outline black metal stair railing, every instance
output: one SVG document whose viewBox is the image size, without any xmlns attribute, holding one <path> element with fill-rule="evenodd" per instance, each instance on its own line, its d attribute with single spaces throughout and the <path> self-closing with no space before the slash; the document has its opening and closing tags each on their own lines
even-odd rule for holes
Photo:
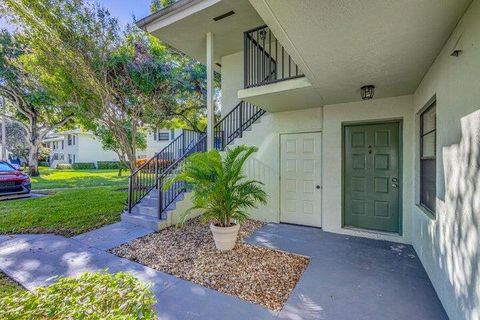
<svg viewBox="0 0 480 320">
<path fill-rule="evenodd" d="M 214 130 L 214 145 L 217 150 L 224 150 L 226 146 L 230 144 L 234 139 L 243 137 L 243 132 L 247 129 L 265 113 L 265 110 L 246 102 L 242 101 L 236 106 L 215 125 Z"/>
<path fill-rule="evenodd" d="M 280 81 L 302 77 L 304 76 L 300 69 L 276 38 L 268 26 L 264 25 L 244 32 L 244 88 L 249 88 L 274 83 Z"/>
<path fill-rule="evenodd" d="M 183 157 L 177 160 L 159 176 L 158 185 L 159 183 L 158 194 L 158 211 L 159 219 L 166 219 L 166 212 L 168 207 L 181 195 L 186 192 L 187 188 L 186 184 L 181 181 L 174 182 L 167 190 L 163 190 L 163 186 L 166 180 L 172 177 L 177 171 L 181 169 L 181 165 L 186 158 L 190 155 L 197 152 L 203 152 L 207 151 L 207 137 L 204 133 L 199 140 L 188 149 L 185 153 Z"/>
<path fill-rule="evenodd" d="M 128 201 L 128 212 L 131 213 L 132 208 L 137 204 L 158 185 L 157 185 L 159 177 L 164 171 L 177 161 L 184 158 L 186 152 L 199 141 L 203 134 L 203 133 L 185 129 L 182 133 L 169 144 L 154 156 L 148 160 L 133 172 L 129 178 Z"/>
<path fill-rule="evenodd" d="M 251 104 L 242 101 L 234 108 L 214 126 L 214 148 L 221 151 L 228 145 L 233 142 L 235 138 L 241 138 L 244 132 L 263 115 L 266 111 Z M 184 152 L 183 156 L 171 164 L 169 168 L 165 169 L 159 177 L 158 186 L 158 215 L 159 219 L 166 219 L 166 209 L 180 196 L 187 190 L 187 186 L 182 182 L 176 182 L 167 190 L 163 190 L 164 181 L 180 170 L 183 161 L 191 154 L 197 152 L 205 152 L 207 149 L 207 137 L 204 133 L 189 149 Z"/>
</svg>

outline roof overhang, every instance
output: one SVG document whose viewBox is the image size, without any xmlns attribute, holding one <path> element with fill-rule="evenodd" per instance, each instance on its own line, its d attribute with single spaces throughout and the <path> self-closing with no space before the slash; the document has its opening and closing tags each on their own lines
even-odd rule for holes
<svg viewBox="0 0 480 320">
<path fill-rule="evenodd" d="M 241 51 L 243 47 L 243 32 L 263 24 L 262 20 L 248 0 L 180 0 L 174 4 L 137 22 L 138 26 L 158 38 L 165 43 L 181 51 L 187 55 L 203 63 L 206 61 L 206 33 L 211 31 L 214 35 L 214 61 L 219 64 L 221 57 Z M 220 19 L 217 18 L 233 11 L 234 13 Z"/>
</svg>

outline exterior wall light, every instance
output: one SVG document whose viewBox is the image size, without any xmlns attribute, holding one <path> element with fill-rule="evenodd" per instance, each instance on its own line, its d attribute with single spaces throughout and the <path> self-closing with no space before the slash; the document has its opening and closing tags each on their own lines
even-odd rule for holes
<svg viewBox="0 0 480 320">
<path fill-rule="evenodd" d="M 374 96 L 375 87 L 376 86 L 372 85 L 361 86 L 361 94 L 362 100 L 369 100 L 373 98 Z"/>
</svg>

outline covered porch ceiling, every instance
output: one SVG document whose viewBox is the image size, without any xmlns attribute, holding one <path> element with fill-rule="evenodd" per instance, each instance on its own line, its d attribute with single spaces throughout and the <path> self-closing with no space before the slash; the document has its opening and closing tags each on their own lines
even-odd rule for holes
<svg viewBox="0 0 480 320">
<path fill-rule="evenodd" d="M 412 94 L 419 84 L 472 0 L 424 0 L 420 1 L 400 0 L 370 0 L 366 1 L 338 0 L 249 0 L 256 10 L 304 73 L 321 96 L 323 105 L 361 100 L 360 95 L 360 86 L 371 84 L 376 86 L 376 98 Z"/>
<path fill-rule="evenodd" d="M 243 47 L 243 32 L 266 23 L 279 41 L 305 75 L 315 93 L 300 84 L 301 90 L 307 90 L 309 98 L 317 97 L 319 106 L 360 100 L 360 86 L 371 84 L 376 86 L 375 98 L 412 94 L 419 84 L 472 0 L 424 0 L 420 1 L 400 0 L 371 0 L 367 1 L 333 0 L 180 0 L 173 5 L 136 23 L 161 40 L 203 63 L 206 61 L 206 33 L 211 32 L 215 34 L 214 59 L 219 72 L 221 57 L 241 51 Z M 249 89 L 238 96 L 245 96 L 247 101 L 269 101 L 267 90 Z M 274 87 L 271 91 L 277 99 L 283 95 Z M 219 20 L 221 16 L 233 11 L 235 13 Z M 254 98 L 258 90 L 262 97 Z"/>
<path fill-rule="evenodd" d="M 219 64 L 221 57 L 241 51 L 243 47 L 243 31 L 265 24 L 248 0 L 180 0 L 175 4 L 137 22 L 137 25 L 161 40 L 191 57 L 203 63 L 206 63 L 206 33 L 211 31 L 214 35 L 214 57 L 215 63 Z"/>
</svg>

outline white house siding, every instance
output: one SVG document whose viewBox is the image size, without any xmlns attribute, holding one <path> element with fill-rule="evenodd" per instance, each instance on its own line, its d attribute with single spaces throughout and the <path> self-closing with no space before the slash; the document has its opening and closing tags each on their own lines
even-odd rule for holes
<svg viewBox="0 0 480 320">
<path fill-rule="evenodd" d="M 75 162 L 93 162 L 97 166 L 97 161 L 118 161 L 118 157 L 115 152 L 103 149 L 101 142 L 92 135 L 88 134 L 76 134 L 76 142 L 74 146 L 67 146 L 65 153 L 66 155 L 66 161 L 68 161 L 68 154 L 76 151 L 75 155 Z"/>
<path fill-rule="evenodd" d="M 480 0 L 474 0 L 413 96 L 415 114 L 436 94 L 437 107 L 437 210 L 435 219 L 430 218 L 412 202 L 412 242 L 447 312 L 451 319 L 480 319 L 480 136 Z M 457 58 L 450 55 L 457 42 L 463 51 Z M 418 152 L 412 160 L 416 164 L 415 175 L 418 176 Z M 418 195 L 419 181 L 415 180 L 415 195 Z M 418 136 L 415 136 L 414 149 L 418 150 Z M 418 115 L 417 120 L 416 133 L 418 130 Z"/>
<path fill-rule="evenodd" d="M 162 132 L 169 133 L 169 140 L 161 141 L 155 140 L 154 137 L 153 131 L 149 130 L 147 134 L 147 147 L 146 149 L 141 151 L 137 151 L 137 155 L 138 157 L 149 158 L 153 157 L 155 154 L 159 152 L 168 145 L 172 142 L 171 131 L 170 129 L 161 129 L 160 131 Z M 174 135 L 175 138 L 179 136 L 182 132 L 182 129 L 174 129 L 175 134 Z"/>
</svg>

